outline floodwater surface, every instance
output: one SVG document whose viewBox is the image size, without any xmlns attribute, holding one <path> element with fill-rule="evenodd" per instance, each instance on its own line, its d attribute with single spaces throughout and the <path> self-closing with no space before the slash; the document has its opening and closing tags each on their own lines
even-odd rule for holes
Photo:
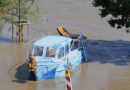
<svg viewBox="0 0 130 90">
<path fill-rule="evenodd" d="M 8 27 L 12 26 L 10 24 L 6 24 L 3 26 L 3 30 L 0 35 L 0 86 L 0 90 L 66 90 L 64 77 L 56 79 L 43 80 L 39 81 L 33 81 L 27 80 L 28 73 L 27 70 L 26 58 L 27 58 L 32 41 L 36 40 L 41 37 L 47 35 L 53 34 L 57 34 L 56 28 L 61 25 L 64 25 L 67 30 L 72 33 L 77 33 L 81 32 L 85 34 L 88 38 L 86 42 L 88 55 L 88 63 L 83 63 L 73 71 L 72 76 L 72 84 L 73 90 L 130 90 L 130 38 L 130 34 L 125 33 L 125 31 L 121 30 L 117 30 L 110 27 L 105 19 L 101 19 L 98 13 L 99 13 L 98 9 L 92 6 L 92 0 L 38 0 L 38 4 L 40 8 L 39 19 L 38 23 L 33 21 L 29 21 L 30 25 L 30 42 L 26 42 L 27 38 L 26 31 L 26 26 L 24 29 L 24 42 L 20 44 L 16 44 L 15 42 L 11 42 L 11 31 L 8 31 Z"/>
</svg>

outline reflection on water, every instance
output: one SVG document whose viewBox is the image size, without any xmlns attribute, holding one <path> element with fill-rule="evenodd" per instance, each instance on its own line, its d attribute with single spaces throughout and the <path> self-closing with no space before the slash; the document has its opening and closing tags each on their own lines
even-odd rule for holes
<svg viewBox="0 0 130 90">
<path fill-rule="evenodd" d="M 0 42 L 11 42 L 11 38 L 5 37 L 4 36 L 0 36 Z"/>
<path fill-rule="evenodd" d="M 18 80 L 13 80 L 13 82 L 22 83 L 26 83 L 27 79 L 28 81 L 28 75 L 29 77 L 28 72 L 28 68 L 26 63 L 25 63 L 21 65 L 16 69 L 15 78 Z"/>
<path fill-rule="evenodd" d="M 109 63 L 121 66 L 128 66 L 128 64 L 130 61 L 130 42 L 118 40 L 119 41 L 110 41 L 96 40 L 97 41 L 93 40 L 87 40 L 88 46 L 88 51 L 89 55 L 88 55 L 90 63 L 91 62 L 101 62 L 99 63 L 104 64 Z"/>
</svg>

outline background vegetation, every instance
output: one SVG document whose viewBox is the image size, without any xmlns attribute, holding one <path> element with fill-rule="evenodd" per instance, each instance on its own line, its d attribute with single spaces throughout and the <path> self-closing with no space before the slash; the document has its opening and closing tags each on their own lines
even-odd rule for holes
<svg viewBox="0 0 130 90">
<path fill-rule="evenodd" d="M 103 18 L 107 16 L 109 16 L 108 22 L 111 26 L 116 28 L 119 29 L 124 28 L 122 27 L 126 28 L 126 31 L 129 32 L 130 24 L 130 0 L 94 0 L 93 3 L 93 4 L 95 7 L 99 7 L 101 17 Z"/>
<path fill-rule="evenodd" d="M 21 21 L 28 21 L 28 19 L 32 16 L 37 14 L 38 12 L 38 7 L 39 6 L 34 6 L 35 0 L 0 0 L 0 29 L 2 29 L 3 24 L 7 22 L 10 23 L 15 22 L 20 20 Z M 35 7 L 35 9 L 33 8 Z"/>
</svg>

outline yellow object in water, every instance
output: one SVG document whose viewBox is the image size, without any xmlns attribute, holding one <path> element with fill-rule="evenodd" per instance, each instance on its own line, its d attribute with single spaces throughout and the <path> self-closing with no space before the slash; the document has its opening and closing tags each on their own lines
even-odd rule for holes
<svg viewBox="0 0 130 90">
<path fill-rule="evenodd" d="M 69 33 L 65 30 L 64 26 L 60 26 L 59 28 L 58 26 L 58 29 L 60 32 L 61 33 L 65 36 L 69 36 Z"/>
<path fill-rule="evenodd" d="M 60 35 L 69 37 L 73 39 L 78 39 L 79 35 L 77 34 L 72 34 L 67 31 L 64 27 L 65 26 L 61 26 L 57 28 L 57 30 Z M 85 39 L 88 39 L 86 38 L 88 37 L 84 36 Z"/>
<path fill-rule="evenodd" d="M 37 67 L 37 63 L 35 59 L 35 56 L 31 56 L 30 55 L 29 60 L 30 58 L 28 66 L 29 71 L 36 71 Z"/>
<path fill-rule="evenodd" d="M 66 70 L 65 71 L 65 77 L 70 77 L 70 74 L 68 69 Z"/>
</svg>

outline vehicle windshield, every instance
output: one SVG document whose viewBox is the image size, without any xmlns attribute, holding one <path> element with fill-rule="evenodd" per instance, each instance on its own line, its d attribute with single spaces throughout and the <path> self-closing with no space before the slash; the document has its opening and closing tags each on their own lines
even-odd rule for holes
<svg viewBox="0 0 130 90">
<path fill-rule="evenodd" d="M 34 47 L 34 56 L 42 56 L 43 52 L 43 47 Z"/>
<path fill-rule="evenodd" d="M 48 46 L 46 52 L 46 57 L 55 57 L 55 53 L 56 49 L 55 48 L 51 48 L 51 50 Z"/>
</svg>

